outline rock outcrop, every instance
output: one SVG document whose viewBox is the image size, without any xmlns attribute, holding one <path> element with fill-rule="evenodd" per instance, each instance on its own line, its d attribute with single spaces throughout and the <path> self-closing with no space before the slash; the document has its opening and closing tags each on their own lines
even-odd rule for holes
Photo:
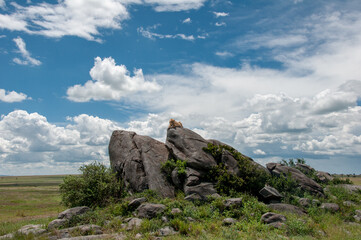
<svg viewBox="0 0 361 240">
<path fill-rule="evenodd" d="M 166 177 L 161 172 L 161 164 L 169 159 L 169 151 L 165 144 L 147 136 L 140 136 L 133 132 L 123 131 L 113 131 L 109 145 L 109 152 L 111 167 L 116 170 L 130 191 L 135 192 L 140 192 L 147 189 L 154 190 L 164 197 L 174 197 L 174 188 L 171 184 L 167 182 Z"/>
<path fill-rule="evenodd" d="M 309 191 L 312 194 L 316 195 L 323 196 L 323 189 L 320 185 L 310 178 L 308 177 L 299 170 L 279 163 L 269 163 L 266 165 L 268 170 L 274 175 L 278 176 L 282 174 L 286 176 L 290 173 L 291 178 L 295 180 L 303 190 Z"/>
</svg>

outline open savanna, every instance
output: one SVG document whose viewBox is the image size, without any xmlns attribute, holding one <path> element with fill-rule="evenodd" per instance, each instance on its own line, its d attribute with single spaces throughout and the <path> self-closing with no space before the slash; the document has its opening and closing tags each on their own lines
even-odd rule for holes
<svg viewBox="0 0 361 240">
<path fill-rule="evenodd" d="M 57 214 L 66 208 L 60 204 L 61 200 L 59 192 L 59 184 L 62 182 L 65 175 L 54 175 L 52 176 L 0 176 L 0 236 L 13 231 L 24 225 L 28 224 L 47 223 L 50 218 L 54 218 Z"/>
</svg>

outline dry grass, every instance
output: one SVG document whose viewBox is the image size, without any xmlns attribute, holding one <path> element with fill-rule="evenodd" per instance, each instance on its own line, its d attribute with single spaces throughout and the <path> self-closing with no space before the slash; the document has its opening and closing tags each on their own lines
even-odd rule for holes
<svg viewBox="0 0 361 240">
<path fill-rule="evenodd" d="M 356 185 L 361 185 L 361 176 L 357 176 L 359 177 L 350 177 L 349 179 Z"/>
</svg>

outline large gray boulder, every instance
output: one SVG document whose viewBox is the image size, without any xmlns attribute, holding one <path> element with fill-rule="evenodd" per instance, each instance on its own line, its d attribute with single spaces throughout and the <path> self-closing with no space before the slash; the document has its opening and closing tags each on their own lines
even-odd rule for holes
<svg viewBox="0 0 361 240">
<path fill-rule="evenodd" d="M 339 184 L 341 185 L 336 185 L 338 186 L 350 192 L 350 193 L 355 192 L 361 192 L 361 185 L 344 184 Z"/>
<path fill-rule="evenodd" d="M 217 164 L 214 158 L 209 154 L 202 150 L 207 147 L 208 141 L 203 138 L 198 134 L 186 128 L 171 128 L 167 130 L 166 145 L 171 149 L 173 154 L 175 158 L 187 161 L 187 165 L 192 168 L 204 170 L 205 169 L 209 169 Z"/>
<path fill-rule="evenodd" d="M 317 171 L 316 175 L 319 181 L 323 183 L 327 183 L 333 180 L 334 179 L 329 173 L 321 171 Z"/>
<path fill-rule="evenodd" d="M 81 207 L 76 207 L 68 209 L 60 213 L 59 212 L 58 219 L 66 219 L 70 220 L 72 217 L 82 215 L 91 210 L 90 209 L 90 208 L 86 206 L 79 206 Z"/>
<path fill-rule="evenodd" d="M 299 215 L 304 215 L 307 213 L 304 210 L 296 206 L 290 204 L 280 203 L 274 203 L 272 204 L 268 204 L 268 207 L 273 210 L 275 211 L 286 212 L 293 213 Z"/>
<path fill-rule="evenodd" d="M 284 164 L 276 163 L 269 163 L 265 165 L 267 166 L 267 168 L 272 174 L 277 176 L 281 175 L 281 174 L 286 176 L 290 173 L 291 178 L 295 180 L 303 190 L 309 191 L 312 194 L 316 195 L 323 196 L 323 189 L 320 185 L 310 178 L 308 177 L 299 170 L 295 168 L 283 165 Z"/>
<path fill-rule="evenodd" d="M 218 192 L 215 189 L 213 184 L 211 183 L 204 182 L 200 184 L 193 186 L 185 186 L 184 191 L 187 196 L 190 195 L 195 194 L 199 196 L 201 200 L 205 200 L 210 196 Z"/>
<path fill-rule="evenodd" d="M 259 193 L 263 200 L 267 203 L 277 203 L 281 202 L 281 201 L 283 197 L 276 189 L 270 186 L 264 186 L 259 192 Z"/>
<path fill-rule="evenodd" d="M 144 203 L 137 208 L 137 216 L 141 218 L 153 218 L 160 214 L 164 212 L 166 208 L 166 206 L 162 204 Z"/>
<path fill-rule="evenodd" d="M 109 145 L 109 150 L 110 162 L 113 169 L 115 169 L 131 192 L 140 192 L 149 189 L 156 191 L 159 194 L 164 197 L 174 197 L 174 188 L 166 179 L 164 175 L 161 171 L 161 164 L 169 159 L 169 151 L 164 143 L 158 141 L 150 137 L 137 135 L 135 132 L 123 131 L 119 130 L 112 133 Z"/>
</svg>

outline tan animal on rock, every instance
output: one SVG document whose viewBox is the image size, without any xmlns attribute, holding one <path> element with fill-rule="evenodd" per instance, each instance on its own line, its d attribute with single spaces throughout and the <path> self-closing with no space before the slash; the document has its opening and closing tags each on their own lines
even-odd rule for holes
<svg viewBox="0 0 361 240">
<path fill-rule="evenodd" d="M 179 127 L 183 128 L 183 126 L 181 122 L 179 121 L 180 122 L 173 120 L 175 119 L 170 119 L 169 121 L 169 125 L 168 129 L 173 128 Z"/>
</svg>

